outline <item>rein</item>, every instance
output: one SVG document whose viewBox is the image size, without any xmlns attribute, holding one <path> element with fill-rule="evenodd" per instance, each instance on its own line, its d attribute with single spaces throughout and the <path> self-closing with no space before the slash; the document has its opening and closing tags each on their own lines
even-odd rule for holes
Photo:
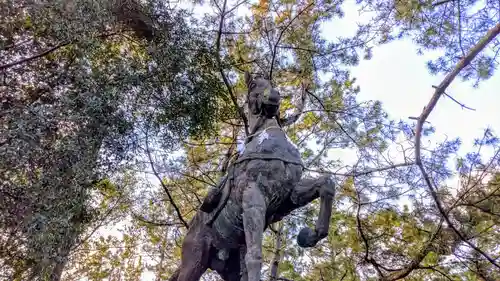
<svg viewBox="0 0 500 281">
<path fill-rule="evenodd" d="M 267 119 L 275 118 L 277 122 L 280 129 L 282 129 L 282 127 L 279 116 L 279 111 L 271 117 L 267 117 L 265 112 L 262 106 L 259 113 L 259 117 L 257 122 L 248 136 L 246 137 L 245 144 L 248 144 L 253 138 L 257 133 L 256 132 L 264 123 Z M 270 128 L 272 127 L 264 129 L 264 131 Z M 271 126 L 274 127 L 276 126 Z"/>
</svg>

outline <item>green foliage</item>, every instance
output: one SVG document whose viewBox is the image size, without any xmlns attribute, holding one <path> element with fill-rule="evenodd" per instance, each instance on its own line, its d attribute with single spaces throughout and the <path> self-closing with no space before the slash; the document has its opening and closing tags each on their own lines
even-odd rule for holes
<svg viewBox="0 0 500 281">
<path fill-rule="evenodd" d="M 434 74 L 445 74 L 450 72 L 459 61 L 485 34 L 487 30 L 493 28 L 498 22 L 498 16 L 495 11 L 500 10 L 500 4 L 492 1 L 481 2 L 477 1 L 453 1 L 449 0 L 437 1 L 426 0 L 422 1 L 376 0 L 358 1 L 362 5 L 365 11 L 375 11 L 376 17 L 364 32 L 377 34 L 381 43 L 386 43 L 392 40 L 409 37 L 419 46 L 418 53 L 422 54 L 428 50 L 439 50 L 441 54 L 435 59 L 427 63 L 429 71 Z M 459 76 L 464 80 L 472 80 L 474 86 L 478 86 L 480 82 L 491 78 L 498 65 L 497 51 L 500 46 L 497 40 L 488 45 L 472 63 L 460 72 Z"/>
<path fill-rule="evenodd" d="M 1 255 L 3 274 L 26 280 L 30 278 L 59 278 L 69 254 L 88 230 L 109 223 L 110 213 L 119 214 L 130 207 L 116 198 L 124 196 L 120 190 L 128 182 L 99 183 L 96 191 L 92 185 L 100 179 L 120 174 L 139 147 L 135 140 L 144 124 L 162 129 L 166 146 L 190 135 L 198 136 L 210 132 L 221 111 L 220 98 L 223 94 L 222 84 L 213 67 L 215 59 L 204 36 L 194 28 L 186 29 L 185 13 L 158 6 L 158 12 L 165 12 L 165 16 L 153 15 L 154 22 L 139 22 L 149 10 L 145 5 L 124 15 L 117 5 L 125 3 L 102 1 L 83 1 L 22 1 L 1 3 L 0 66 L 2 77 L 0 92 L 2 104 L 1 153 L 0 169 L 2 173 L 2 215 L 0 219 L 2 227 Z M 139 26 L 163 31 L 152 40 Z"/>
<path fill-rule="evenodd" d="M 279 235 L 266 231 L 264 241 L 264 275 L 269 276 L 274 259 L 278 260 L 278 276 L 293 280 L 380 280 L 382 275 L 388 280 L 500 280 L 496 268 L 477 252 L 471 251 L 453 229 L 443 224 L 416 165 L 393 166 L 398 160 L 391 159 L 390 149 L 395 147 L 407 157 L 413 149 L 414 125 L 390 120 L 379 101 L 359 101 L 360 88 L 348 70 L 362 58 L 370 59 L 373 46 L 409 36 L 421 47 L 420 51 L 439 49 L 445 52 L 429 66 L 431 73 L 447 73 L 496 21 L 491 11 L 499 5 L 490 1 L 475 14 L 469 12 L 477 2 L 449 1 L 357 1 L 375 12 L 376 18 L 359 28 L 355 36 L 325 40 L 320 31 L 321 23 L 343 17 L 342 1 L 257 1 L 240 3 L 237 10 L 231 1 L 206 2 L 214 10 L 198 18 L 166 1 L 72 1 L 4 1 L 0 3 L 0 108 L 0 178 L 0 275 L 15 280 L 105 280 L 138 280 L 148 273 L 160 280 L 168 280 L 178 263 L 185 226 L 193 217 L 209 187 L 216 185 L 238 151 L 237 144 L 244 140 L 244 124 L 236 109 L 245 102 L 244 70 L 270 75 L 284 98 L 280 114 L 285 118 L 302 111 L 299 120 L 284 129 L 298 147 L 307 167 L 305 176 L 319 170 L 333 174 L 338 185 L 329 236 L 313 249 L 300 249 L 294 240 L 302 226 L 313 227 L 318 213 L 318 201 L 296 211 L 281 223 Z M 458 159 L 455 171 L 444 165 L 458 151 L 459 141 L 448 140 L 423 152 L 423 161 L 437 187 L 443 204 L 459 232 L 492 257 L 498 258 L 500 186 L 498 154 L 487 162 L 477 158 L 482 146 L 498 151 L 498 141 L 489 130 L 476 144 L 479 150 Z M 496 69 L 496 40 L 460 74 L 463 79 L 486 80 Z M 346 164 L 336 153 L 352 152 L 352 162 Z M 444 184 L 453 175 L 459 175 L 460 183 L 453 187 Z M 303 82 L 309 86 L 304 105 L 300 103 Z M 206 279 L 217 280 L 213 273 L 206 273 Z M 236 12 L 246 8 L 246 16 Z"/>
</svg>

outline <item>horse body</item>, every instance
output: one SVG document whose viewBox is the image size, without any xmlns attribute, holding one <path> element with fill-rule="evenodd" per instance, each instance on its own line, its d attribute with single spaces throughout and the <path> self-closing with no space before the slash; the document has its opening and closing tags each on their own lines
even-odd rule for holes
<svg viewBox="0 0 500 281">
<path fill-rule="evenodd" d="M 226 184 L 233 184 L 228 200 L 218 216 L 213 223 L 214 230 L 221 238 L 221 249 L 226 244 L 231 247 L 240 247 L 244 237 L 242 213 L 243 213 L 243 191 L 247 187 L 249 182 L 259 182 L 258 188 L 264 196 L 266 204 L 265 227 L 267 227 L 271 219 L 278 209 L 290 196 L 296 183 L 299 182 L 302 175 L 302 162 L 298 149 L 292 144 L 287 141 L 286 136 L 280 129 L 269 129 L 259 135 L 267 138 L 257 138 L 248 143 L 246 148 L 238 160 L 234 165 L 233 170 L 229 173 L 234 173 L 233 181 L 226 182 Z"/>
<path fill-rule="evenodd" d="M 302 179 L 303 166 L 299 151 L 282 130 L 276 120 L 258 115 L 262 110 L 263 104 L 259 97 L 262 92 L 269 93 L 270 85 L 266 79 L 246 80 L 249 87 L 249 117 L 254 135 L 246 145 L 244 151 L 232 165 L 224 181 L 216 192 L 207 196 L 204 204 L 215 207 L 215 211 L 210 207 L 204 211 L 199 210 L 191 222 L 189 229 L 183 241 L 181 265 L 170 281 L 198 281 L 203 273 L 209 268 L 218 272 L 225 281 L 259 281 L 262 262 L 262 244 L 263 232 L 270 224 L 280 220 L 292 211 L 307 204 L 316 198 L 321 197 L 320 217 L 317 221 L 315 231 L 305 227 L 298 235 L 298 244 L 302 247 L 311 247 L 327 235 L 331 211 L 332 200 L 334 193 L 333 184 L 328 176 L 317 179 Z M 277 94 L 271 90 L 270 96 Z"/>
</svg>

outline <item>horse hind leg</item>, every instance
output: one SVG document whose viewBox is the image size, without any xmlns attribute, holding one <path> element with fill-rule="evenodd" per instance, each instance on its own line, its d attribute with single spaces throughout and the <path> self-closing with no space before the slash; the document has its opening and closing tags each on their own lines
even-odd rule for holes
<svg viewBox="0 0 500 281">
<path fill-rule="evenodd" d="M 204 274 L 208 267 L 210 255 L 210 244 L 209 237 L 202 234 L 203 230 L 201 229 L 191 234 L 189 232 L 185 238 L 182 247 L 182 257 L 180 266 L 169 281 L 199 281 L 202 275 Z M 175 276 L 177 272 L 177 278 L 173 279 Z"/>
<path fill-rule="evenodd" d="M 223 269 L 217 271 L 221 277 L 225 281 L 247 281 L 247 274 L 245 262 L 246 246 L 242 244 L 239 249 L 233 252 L 229 259 L 227 260 Z"/>
<path fill-rule="evenodd" d="M 243 213 L 243 223 L 245 235 L 246 248 L 245 261 L 247 271 L 248 281 L 260 281 L 260 273 L 262 265 L 262 242 L 265 223 L 266 207 L 266 201 L 259 185 L 261 184 L 262 176 L 258 175 L 257 182 L 249 182 L 243 193 L 242 201 Z"/>
</svg>

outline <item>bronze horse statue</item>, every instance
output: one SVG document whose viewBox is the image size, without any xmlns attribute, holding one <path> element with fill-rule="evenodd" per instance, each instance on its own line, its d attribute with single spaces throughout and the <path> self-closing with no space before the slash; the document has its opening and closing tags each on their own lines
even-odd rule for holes
<svg viewBox="0 0 500 281">
<path fill-rule="evenodd" d="M 302 178 L 303 166 L 299 151 L 281 128 L 278 115 L 280 102 L 280 93 L 272 87 L 270 81 L 260 76 L 254 77 L 245 72 L 245 81 L 248 88 L 247 101 L 249 126 L 252 130 L 242 153 L 233 163 L 217 188 L 211 190 L 192 220 L 182 245 L 181 264 L 169 281 L 199 281 L 204 272 L 209 268 L 215 271 L 226 281 L 260 281 L 262 262 L 262 247 L 263 233 L 270 224 L 277 222 L 294 210 L 305 205 L 320 197 L 320 212 L 314 230 L 306 227 L 301 230 L 297 238 L 298 245 L 302 247 L 312 247 L 327 236 L 335 191 L 333 180 L 328 175 L 317 178 Z"/>
</svg>

